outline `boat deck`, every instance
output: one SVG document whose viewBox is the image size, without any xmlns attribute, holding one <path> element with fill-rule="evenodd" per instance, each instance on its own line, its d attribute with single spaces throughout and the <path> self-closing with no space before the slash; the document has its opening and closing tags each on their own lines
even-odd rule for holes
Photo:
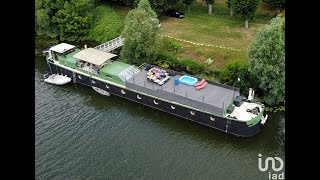
<svg viewBox="0 0 320 180">
<path fill-rule="evenodd" d="M 126 80 L 126 86 L 129 88 L 149 94 L 160 98 L 179 103 L 196 108 L 202 110 L 215 113 L 216 114 L 223 115 L 223 111 L 225 107 L 229 105 L 235 97 L 239 95 L 239 92 L 231 89 L 208 83 L 207 86 L 202 89 L 198 90 L 193 86 L 188 85 L 180 83 L 175 86 L 174 83 L 174 79 L 181 77 L 178 75 L 174 76 L 170 76 L 170 80 L 161 86 L 155 83 L 148 81 L 146 76 L 147 72 L 146 70 L 142 70 L 141 72 Z"/>
</svg>

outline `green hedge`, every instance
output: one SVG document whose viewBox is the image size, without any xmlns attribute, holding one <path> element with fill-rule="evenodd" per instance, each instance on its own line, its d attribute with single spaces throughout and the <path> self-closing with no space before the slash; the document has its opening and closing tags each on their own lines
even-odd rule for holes
<svg viewBox="0 0 320 180">
<path fill-rule="evenodd" d="M 168 53 L 162 52 L 158 54 L 157 60 L 155 63 L 155 64 L 164 68 L 167 68 L 178 71 L 183 71 L 192 74 L 196 74 L 205 73 L 205 66 L 196 62 L 196 61 L 190 59 L 186 60 L 179 60 L 175 57 Z"/>
<path fill-rule="evenodd" d="M 182 61 L 180 62 L 186 67 L 187 71 L 198 74 L 201 73 L 203 73 L 205 70 L 205 66 L 194 61 L 195 60 L 188 60 L 190 59 Z"/>
</svg>

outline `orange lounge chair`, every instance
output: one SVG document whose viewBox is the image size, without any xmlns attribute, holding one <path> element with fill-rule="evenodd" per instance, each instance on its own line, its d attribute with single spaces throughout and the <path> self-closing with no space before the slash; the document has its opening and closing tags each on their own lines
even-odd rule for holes
<svg viewBox="0 0 320 180">
<path fill-rule="evenodd" d="M 200 82 L 194 85 L 196 87 L 202 85 L 205 81 L 205 79 L 202 79 Z"/>
<path fill-rule="evenodd" d="M 203 88 L 209 83 L 205 82 L 201 85 L 196 87 L 197 91 L 198 90 Z"/>
</svg>

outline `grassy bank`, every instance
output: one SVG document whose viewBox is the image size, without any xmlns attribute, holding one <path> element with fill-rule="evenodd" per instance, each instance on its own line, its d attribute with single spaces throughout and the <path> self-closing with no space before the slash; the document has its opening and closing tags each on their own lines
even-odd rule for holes
<svg viewBox="0 0 320 180">
<path fill-rule="evenodd" d="M 89 40 L 93 40 L 102 43 L 117 37 L 120 35 L 122 30 L 124 26 L 124 22 L 125 16 L 123 13 L 119 13 L 109 6 L 97 6 L 95 12 L 94 17 L 94 22 L 87 36 L 88 41 Z"/>
</svg>

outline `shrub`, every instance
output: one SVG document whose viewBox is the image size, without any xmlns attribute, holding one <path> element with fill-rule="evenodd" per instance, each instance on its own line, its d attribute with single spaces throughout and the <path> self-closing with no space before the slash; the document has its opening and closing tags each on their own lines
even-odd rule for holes
<svg viewBox="0 0 320 180">
<path fill-rule="evenodd" d="M 162 67 L 166 67 L 173 70 L 180 71 L 184 71 L 191 74 L 197 74 L 205 72 L 205 66 L 196 62 L 197 61 L 191 60 L 184 60 L 180 61 L 175 57 L 167 53 L 163 52 L 162 52 L 157 55 L 157 60 L 154 64 Z"/>
<path fill-rule="evenodd" d="M 182 46 L 181 45 L 175 42 L 169 40 L 168 42 L 167 40 L 166 46 L 168 51 L 180 52 L 182 48 Z"/>
<path fill-rule="evenodd" d="M 242 92 L 245 92 L 251 87 L 255 89 L 256 85 L 256 83 L 254 79 L 250 76 L 248 69 L 248 64 L 246 61 L 238 60 L 234 60 L 228 63 L 227 63 L 225 67 L 215 74 L 219 79 L 222 83 L 232 86 L 235 86 L 241 89 Z M 238 77 L 240 78 L 240 82 L 238 82 Z"/>
<path fill-rule="evenodd" d="M 203 55 L 203 52 L 201 50 L 197 49 L 195 52 L 195 55 L 199 56 Z"/>
<path fill-rule="evenodd" d="M 193 60 L 186 60 L 182 61 L 182 63 L 186 68 L 187 71 L 191 73 L 200 73 L 204 72 L 205 68 L 205 66 L 196 62 Z"/>
</svg>

